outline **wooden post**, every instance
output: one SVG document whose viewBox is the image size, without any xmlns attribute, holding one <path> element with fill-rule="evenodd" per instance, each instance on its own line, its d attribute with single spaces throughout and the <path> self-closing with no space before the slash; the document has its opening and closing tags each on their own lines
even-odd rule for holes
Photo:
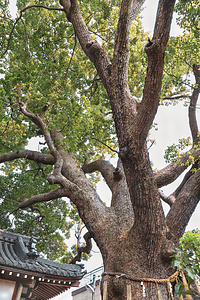
<svg viewBox="0 0 200 300">
<path fill-rule="evenodd" d="M 200 293 L 200 287 L 198 283 L 200 282 L 198 280 L 196 276 L 195 283 L 196 287 L 199 293 Z"/>
<path fill-rule="evenodd" d="M 127 285 L 127 300 L 132 300 L 131 287 L 131 285 Z"/>
<path fill-rule="evenodd" d="M 107 300 L 107 280 L 103 282 L 103 300 Z"/>
<path fill-rule="evenodd" d="M 181 268 L 181 273 L 183 281 L 183 282 L 185 289 L 185 290 L 189 290 L 189 289 L 188 285 L 187 280 L 184 274 L 184 272 Z M 188 300 L 192 300 L 192 296 L 190 295 L 186 295 L 186 299 Z"/>
</svg>

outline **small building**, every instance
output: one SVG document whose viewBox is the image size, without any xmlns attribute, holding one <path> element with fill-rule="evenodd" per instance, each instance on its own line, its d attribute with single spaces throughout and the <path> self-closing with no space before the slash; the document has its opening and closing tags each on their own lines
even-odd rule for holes
<svg viewBox="0 0 200 300">
<path fill-rule="evenodd" d="M 95 289 L 94 287 L 91 283 L 87 285 L 81 287 L 72 292 L 72 294 L 73 300 L 101 300 L 100 284 L 100 280 L 98 279 L 95 283 Z"/>
<path fill-rule="evenodd" d="M 26 300 L 30 299 L 37 300 L 47 300 L 67 290 L 71 287 L 78 287 L 81 279 L 86 272 L 83 271 L 83 265 L 62 264 L 62 263 L 55 262 L 42 258 L 37 254 L 35 249 L 36 241 L 34 238 L 12 233 L 4 230 L 0 230 L 0 300 Z"/>
<path fill-rule="evenodd" d="M 101 266 L 87 273 L 81 281 L 80 283 L 80 287 L 72 292 L 72 296 L 73 300 L 101 300 L 101 295 L 100 288 L 101 280 L 100 280 L 102 272 L 103 272 L 103 266 Z"/>
</svg>

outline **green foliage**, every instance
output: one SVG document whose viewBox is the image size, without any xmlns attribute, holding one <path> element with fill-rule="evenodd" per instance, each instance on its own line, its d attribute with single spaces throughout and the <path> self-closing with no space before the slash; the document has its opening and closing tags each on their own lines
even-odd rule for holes
<svg viewBox="0 0 200 300">
<path fill-rule="evenodd" d="M 38 128 L 20 112 L 17 100 L 18 96 L 23 103 L 29 99 L 29 110 L 39 114 L 48 101 L 51 104 L 45 115 L 45 122 L 49 131 L 52 129 L 61 130 L 64 137 L 64 144 L 68 152 L 76 155 L 81 166 L 84 162 L 86 149 L 93 154 L 93 159 L 104 158 L 106 154 L 112 156 L 113 152 L 103 144 L 106 144 L 115 150 L 117 145 L 111 110 L 106 92 L 93 66 L 83 52 L 78 42 L 71 24 L 67 20 L 65 14 L 60 11 L 51 11 L 41 8 L 32 8 L 25 11 L 15 27 L 11 37 L 10 34 L 15 21 L 10 14 L 8 8 L 8 1 L 0 1 L 1 11 L 0 40 L 1 56 L 0 72 L 4 75 L 0 79 L 0 155 L 15 151 L 24 149 L 29 146 L 30 138 L 38 136 Z M 72 227 L 81 222 L 76 207 L 65 199 L 58 199 L 51 202 L 39 203 L 32 208 L 25 210 L 18 210 L 18 203 L 34 195 L 49 192 L 52 188 L 47 181 L 48 175 L 53 172 L 51 167 L 19 159 L 1 165 L 0 182 L 1 189 L 0 202 L 0 227 L 24 234 L 39 237 L 37 245 L 39 252 L 43 252 L 48 258 L 55 259 L 75 255 L 75 245 L 71 250 L 67 248 L 65 240 L 69 238 Z M 81 10 L 94 39 L 98 39 L 107 49 L 112 56 L 117 17 L 119 10 L 119 1 L 114 1 L 92 1 L 85 1 L 81 3 Z M 29 5 L 40 4 L 50 7 L 60 7 L 59 1 L 37 1 L 17 0 L 18 11 Z M 94 185 L 99 179 L 99 175 L 91 175 L 91 180 Z M 46 153 L 48 149 L 42 148 L 41 152 Z M 2 55 L 7 51 L 6 55 Z"/>
<path fill-rule="evenodd" d="M 193 64 L 200 64 L 200 54 L 199 50 L 200 46 L 200 22 L 199 18 L 200 14 L 200 10 L 199 1 L 197 0 L 188 1 L 184 0 L 179 0 L 176 5 L 175 11 L 176 11 L 178 15 L 177 22 L 179 26 L 183 29 L 183 34 L 180 36 L 170 37 L 170 38 L 165 55 L 165 64 L 161 97 L 161 104 L 167 105 L 172 104 L 174 105 L 180 101 L 185 99 L 185 105 L 189 104 L 188 103 L 190 99 L 185 96 L 190 96 L 194 87 L 193 72 Z M 176 95 L 183 96 L 175 100 L 169 98 Z"/>
<path fill-rule="evenodd" d="M 46 176 L 52 171 L 52 167 L 38 165 L 33 162 L 28 163 L 24 161 L 20 161 L 21 165 L 21 172 L 11 172 L 10 167 L 8 167 L 8 176 L 1 175 L 0 178 L 1 193 L 0 214 L 0 229 L 8 229 L 15 232 L 27 235 L 38 237 L 37 248 L 38 252 L 45 253 L 48 258 L 53 259 L 58 259 L 66 253 L 68 249 L 64 241 L 69 238 L 71 229 L 76 223 L 80 221 L 77 210 L 70 202 L 65 199 L 59 199 L 49 202 L 39 203 L 26 210 L 18 210 L 18 204 L 21 200 L 29 197 L 35 194 L 44 193 L 50 190 L 49 185 L 46 180 Z"/>
<path fill-rule="evenodd" d="M 147 61 L 147 56 L 144 54 L 143 49 L 148 40 L 148 34 L 143 32 L 142 28 L 142 21 L 140 16 L 139 14 L 131 27 L 130 34 L 130 39 L 129 41 L 130 45 L 129 74 L 129 83 L 130 89 L 134 96 L 139 100 L 141 99 L 143 91 L 146 73 Z"/>
<path fill-rule="evenodd" d="M 2 91 L 5 95 L 4 100 L 4 106 L 7 111 L 13 110 L 17 118 L 19 114 L 18 109 L 14 104 L 16 102 L 17 90 L 19 84 L 21 87 L 21 100 L 25 101 L 30 98 L 29 108 L 35 113 L 39 113 L 44 105 L 49 101 L 53 102 L 45 116 L 45 120 L 48 125 L 49 129 L 60 129 L 65 137 L 64 141 L 69 153 L 75 153 L 80 162 L 83 162 L 86 148 L 90 151 L 97 153 L 95 158 L 103 158 L 110 150 L 92 138 L 93 137 L 107 143 L 110 147 L 115 148 L 116 143 L 115 132 L 108 98 L 104 89 L 101 84 L 94 68 L 81 49 L 76 39 L 73 29 L 67 21 L 63 12 L 32 8 L 23 12 L 23 18 L 18 23 L 12 36 L 10 47 L 11 50 L 3 61 L 5 65 L 4 71 L 6 76 L 1 80 L 1 87 Z M 105 6 L 110 6 L 106 11 L 106 17 L 114 17 L 112 5 L 106 1 L 93 3 L 92 8 L 89 1 L 82 3 L 85 18 L 88 20 L 89 28 L 94 34 L 94 38 L 101 36 L 101 40 L 108 45 L 112 44 L 114 36 L 114 29 L 110 33 L 107 27 L 111 28 L 105 18 Z M 36 128 L 27 119 L 21 116 L 21 122 L 26 124 L 26 137 L 33 134 L 37 135 Z M 18 1 L 18 8 L 21 9 L 30 3 L 23 1 Z M 48 6 L 51 4 L 45 1 L 39 3 Z M 93 14 L 96 6 L 97 13 Z M 14 125 L 10 124 L 11 131 Z M 59 7 L 58 1 L 55 6 Z"/>
<path fill-rule="evenodd" d="M 63 263 L 70 263 L 73 258 L 77 255 L 77 249 L 78 249 L 77 245 L 73 245 L 71 248 L 71 250 L 66 252 L 65 254 L 64 252 L 64 256 L 59 260 Z M 91 256 L 91 254 L 82 253 L 81 259 L 87 261 Z M 85 245 L 83 244 L 82 246 L 84 247 Z"/>
<path fill-rule="evenodd" d="M 200 230 L 196 229 L 196 230 L 186 232 L 180 240 L 180 246 L 176 251 L 175 260 L 174 262 L 177 267 L 180 268 L 186 269 L 189 274 L 193 274 L 200 275 Z M 194 278 L 192 275 L 190 276 Z"/>
<path fill-rule="evenodd" d="M 200 64 L 200 54 L 198 50 L 200 46 L 200 39 L 195 37 L 193 33 L 185 33 L 183 36 L 171 37 L 166 51 L 165 60 L 165 65 L 163 83 L 161 97 L 161 103 L 166 105 L 171 104 L 175 105 L 181 100 L 185 100 L 185 105 L 187 105 L 189 101 L 189 97 L 191 94 L 194 87 L 193 75 L 193 64 Z M 183 95 L 176 100 L 172 99 L 171 101 L 168 97 L 174 95 Z"/>
<path fill-rule="evenodd" d="M 186 279 L 189 287 L 195 281 L 195 277 L 196 275 L 200 276 L 200 232 L 198 229 L 191 231 L 189 231 L 183 235 L 183 236 L 180 240 L 180 245 L 178 249 L 176 249 L 174 264 L 178 269 L 183 269 L 186 274 Z M 184 285 L 182 281 L 180 281 L 176 284 L 175 288 L 176 292 L 179 296 L 182 294 L 186 294 L 195 296 L 196 295 L 200 295 L 197 291 L 192 289 L 186 290 L 184 290 Z"/>
<path fill-rule="evenodd" d="M 165 151 L 165 156 L 164 154 L 165 161 L 169 163 L 170 162 L 177 162 L 180 157 L 182 156 L 183 152 L 186 148 L 187 147 L 191 145 L 190 138 L 190 137 L 186 138 L 179 139 L 179 143 L 176 145 L 174 144 L 168 147 L 167 148 Z M 193 161 L 194 163 L 194 159 L 193 157 Z M 190 163 L 192 163 L 191 160 Z"/>
<path fill-rule="evenodd" d="M 200 30 L 200 8 L 199 1 L 197 0 L 193 0 L 189 1 L 185 0 L 179 0 L 176 6 L 176 12 L 177 12 L 179 16 L 177 20 L 179 25 L 185 30 L 192 32 L 197 36 L 195 37 L 199 37 L 198 31 Z"/>
</svg>

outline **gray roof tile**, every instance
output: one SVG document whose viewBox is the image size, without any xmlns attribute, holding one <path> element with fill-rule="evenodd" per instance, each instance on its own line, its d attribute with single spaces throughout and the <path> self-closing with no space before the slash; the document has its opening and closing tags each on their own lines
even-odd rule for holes
<svg viewBox="0 0 200 300">
<path fill-rule="evenodd" d="M 82 271 L 82 265 L 78 265 L 64 264 L 56 262 L 51 261 L 47 259 L 41 258 L 35 251 L 34 246 L 35 240 L 30 237 L 24 236 L 3 230 L 0 230 L 0 265 L 7 267 L 13 267 L 20 270 L 24 270 L 37 273 L 48 274 L 56 276 L 65 277 L 80 278 L 86 273 Z"/>
</svg>

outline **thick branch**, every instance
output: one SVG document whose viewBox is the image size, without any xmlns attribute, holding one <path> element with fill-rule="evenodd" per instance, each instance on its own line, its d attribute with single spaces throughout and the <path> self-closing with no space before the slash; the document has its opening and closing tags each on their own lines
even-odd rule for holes
<svg viewBox="0 0 200 300">
<path fill-rule="evenodd" d="M 7 161 L 11 161 L 15 159 L 22 158 L 29 159 L 27 160 L 32 160 L 36 162 L 46 164 L 53 165 L 55 162 L 55 158 L 50 154 L 46 154 L 35 151 L 25 150 L 21 150 L 14 152 L 10 153 L 0 156 L 0 163 L 6 162 Z"/>
<path fill-rule="evenodd" d="M 166 44 L 164 45 L 166 46 L 168 41 L 170 30 L 172 20 L 173 12 L 175 1 L 173 0 L 160 0 L 158 6 L 156 21 L 154 29 L 153 40 L 161 39 L 162 43 Z"/>
<path fill-rule="evenodd" d="M 105 180 L 112 192 L 114 181 L 114 177 L 113 172 L 114 174 L 115 169 L 112 164 L 108 161 L 102 160 L 98 160 L 88 164 L 84 164 L 82 168 L 85 174 L 86 173 L 92 173 L 96 171 L 99 171 Z"/>
<path fill-rule="evenodd" d="M 172 206 L 175 201 L 175 199 L 174 194 L 169 195 L 171 196 L 167 196 L 162 192 L 164 191 L 159 190 L 160 198 L 166 203 L 170 205 L 168 206 Z"/>
<path fill-rule="evenodd" d="M 98 160 L 88 164 L 83 165 L 83 171 L 86 173 L 91 173 L 97 171 L 101 172 L 101 173 L 112 192 L 111 207 L 114 208 L 116 216 L 122 225 L 123 223 L 124 230 L 130 230 L 134 222 L 134 215 L 133 208 L 131 203 L 130 196 L 125 176 L 123 171 L 123 167 L 121 162 L 122 161 L 118 160 L 117 168 L 115 168 L 107 161 L 102 160 Z"/>
<path fill-rule="evenodd" d="M 154 176 L 156 180 L 158 188 L 160 188 L 169 184 L 176 180 L 187 168 L 188 166 L 186 163 L 191 155 L 194 159 L 195 161 L 199 159 L 200 154 L 200 150 L 195 150 L 197 151 L 189 150 L 185 155 L 181 157 L 177 163 L 172 163 L 167 166 L 164 168 L 154 173 Z"/>
<path fill-rule="evenodd" d="M 197 87 L 194 88 L 192 95 L 190 98 L 189 113 L 189 122 L 193 140 L 193 143 L 197 145 L 200 140 L 200 138 L 198 135 L 198 126 L 196 118 L 196 106 L 198 99 L 200 91 L 200 65 L 193 65 L 193 70 L 195 77 Z"/>
<path fill-rule="evenodd" d="M 139 11 L 145 1 L 146 0 L 123 0 L 122 2 L 118 24 L 115 40 L 115 44 L 114 57 L 119 56 L 121 56 L 123 50 L 123 54 L 125 50 L 125 48 L 128 53 L 129 36 L 129 32 L 130 26 L 132 22 L 135 18 Z"/>
<path fill-rule="evenodd" d="M 46 126 L 42 119 L 39 116 L 39 115 L 32 113 L 28 108 L 28 104 L 30 100 L 29 98 L 25 103 L 21 101 L 18 99 L 18 101 L 20 108 L 21 112 L 35 123 L 39 128 L 44 136 L 48 146 L 50 150 L 51 151 L 55 151 L 55 149 L 51 139 L 50 135 L 46 130 Z M 19 98 L 19 92 L 18 94 L 18 98 Z"/>
<path fill-rule="evenodd" d="M 26 199 L 22 202 L 19 204 L 19 208 L 23 209 L 29 207 L 34 204 L 36 203 L 48 201 L 60 198 L 66 196 L 67 198 L 67 193 L 65 189 L 61 188 L 59 188 L 52 191 L 45 193 L 33 196 L 28 199 Z"/>
<path fill-rule="evenodd" d="M 145 142 L 151 125 L 155 116 L 159 104 L 161 87 L 162 83 L 162 78 L 164 63 L 164 56 L 168 40 L 172 17 L 175 0 L 160 0 L 159 2 L 157 15 L 154 32 L 153 38 L 151 43 L 145 47 L 145 51 L 148 57 L 148 65 L 147 72 L 144 89 L 143 98 L 139 109 L 136 118 L 135 123 L 133 123 L 133 133 L 137 144 L 142 148 Z"/>
<path fill-rule="evenodd" d="M 54 164 L 54 168 L 53 177 L 55 178 L 59 177 L 57 178 L 61 178 L 63 177 L 63 178 L 62 181 L 66 179 L 65 178 L 62 175 L 61 171 L 62 173 L 63 162 L 63 158 L 61 154 L 60 155 L 59 151 L 56 150 L 52 152 L 52 153 L 56 159 L 56 163 Z M 62 184 L 59 180 L 57 183 Z M 49 181 L 49 178 L 48 179 Z"/>
<path fill-rule="evenodd" d="M 175 199 L 176 198 L 177 198 L 182 189 L 191 176 L 194 174 L 195 170 L 195 164 L 185 175 L 182 181 L 179 186 L 178 186 L 174 192 Z"/>
<path fill-rule="evenodd" d="M 64 9 L 66 13 L 66 15 L 68 19 L 73 25 L 76 34 L 79 40 L 81 46 L 83 50 L 90 60 L 93 62 L 104 85 L 104 86 L 108 88 L 109 84 L 108 79 L 109 75 L 109 71 L 108 69 L 111 63 L 108 54 L 106 50 L 104 50 L 98 42 L 93 40 L 89 31 L 82 16 L 77 0 L 60 0 L 60 2 Z"/>
<path fill-rule="evenodd" d="M 52 103 L 54 101 L 50 100 L 44 105 L 44 106 L 41 111 L 40 114 L 40 118 L 43 119 L 46 112 Z"/>
<path fill-rule="evenodd" d="M 108 94 L 111 102 L 111 106 L 115 123 L 116 131 L 118 136 L 120 149 L 127 145 L 127 133 L 129 130 L 131 122 L 133 122 L 134 116 L 136 115 L 138 106 L 137 100 L 132 96 L 129 88 L 128 79 L 129 50 L 129 33 L 131 22 L 144 2 L 143 0 L 123 0 L 121 7 L 120 14 L 117 31 L 115 39 L 115 46 L 113 56 L 113 62 L 110 68 L 112 77 L 111 88 L 107 89 Z"/>
<path fill-rule="evenodd" d="M 200 170 L 199 170 L 189 178 L 182 189 L 177 198 L 175 202 L 172 206 L 166 218 L 166 223 L 169 228 L 174 236 L 178 239 L 181 237 L 189 221 L 191 216 L 200 200 Z"/>
<path fill-rule="evenodd" d="M 115 45 L 113 59 L 113 64 L 116 65 L 115 72 L 117 68 L 117 75 L 121 74 L 121 78 L 127 85 L 128 78 L 128 74 L 129 52 L 129 33 L 131 22 L 133 21 L 137 14 L 139 10 L 145 1 L 146 0 L 123 0 L 122 2 L 118 24 L 115 40 Z"/>
</svg>

